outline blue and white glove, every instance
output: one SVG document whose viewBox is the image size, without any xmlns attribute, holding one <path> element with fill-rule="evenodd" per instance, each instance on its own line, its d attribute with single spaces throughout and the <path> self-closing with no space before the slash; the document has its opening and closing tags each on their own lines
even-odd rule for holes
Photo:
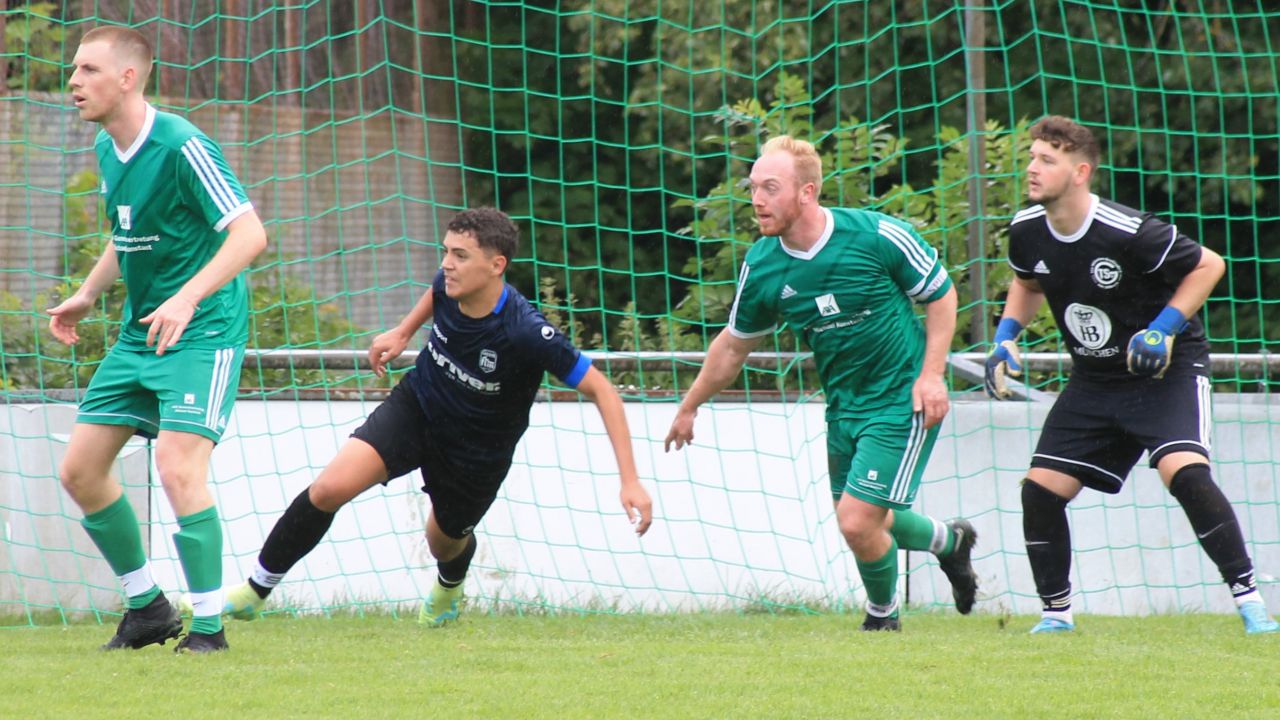
<svg viewBox="0 0 1280 720">
<path fill-rule="evenodd" d="M 994 399 L 1003 400 L 1010 398 L 1013 394 L 1007 387 L 1006 376 L 1017 378 L 1022 376 L 1021 361 L 1016 339 L 1024 327 L 1012 318 L 1003 318 L 997 328 L 994 340 L 994 345 L 985 362 L 984 386 L 988 396 Z"/>
<path fill-rule="evenodd" d="M 1147 329 L 1134 334 L 1129 343 L 1127 353 L 1127 366 L 1130 373 L 1134 375 L 1159 379 L 1163 377 L 1171 362 L 1175 336 L 1187 326 L 1188 322 L 1177 309 L 1167 305 Z"/>
</svg>

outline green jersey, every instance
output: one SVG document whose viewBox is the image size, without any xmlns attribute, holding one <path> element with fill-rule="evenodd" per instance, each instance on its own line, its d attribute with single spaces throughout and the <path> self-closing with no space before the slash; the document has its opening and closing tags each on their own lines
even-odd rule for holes
<svg viewBox="0 0 1280 720">
<path fill-rule="evenodd" d="M 780 320 L 790 326 L 813 352 L 827 402 L 827 420 L 874 417 L 889 411 L 911 413 L 911 389 L 921 370 L 925 345 L 925 332 L 913 309 L 912 302 L 931 302 L 943 296 L 952 284 L 934 249 L 924 242 L 909 224 L 878 212 L 824 208 L 827 219 L 826 229 L 812 248 L 804 253 L 786 247 L 778 237 L 762 237 L 746 254 L 727 328 L 736 337 L 751 338 L 775 332 Z"/>
<path fill-rule="evenodd" d="M 121 150 L 104 130 L 100 132 L 94 144 L 101 171 L 101 189 L 112 230 L 112 240 L 127 293 L 118 345 L 130 349 L 145 349 L 148 326 L 138 323 L 174 294 L 212 259 L 226 238 L 225 227 L 252 208 L 242 187 L 226 163 L 219 146 L 188 121 L 170 113 L 158 112 L 148 103 L 145 123 L 131 147 Z M 248 305 L 245 279 L 242 273 L 201 302 L 175 350 L 189 347 L 222 348 L 246 344 L 248 336 Z"/>
</svg>

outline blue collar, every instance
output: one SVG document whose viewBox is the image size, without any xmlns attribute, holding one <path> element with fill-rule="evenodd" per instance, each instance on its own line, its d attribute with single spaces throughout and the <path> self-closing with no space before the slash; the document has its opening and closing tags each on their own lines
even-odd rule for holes
<svg viewBox="0 0 1280 720">
<path fill-rule="evenodd" d="M 508 297 L 510 287 L 504 284 L 502 293 L 492 313 L 495 315 L 499 314 L 503 308 Z"/>
</svg>

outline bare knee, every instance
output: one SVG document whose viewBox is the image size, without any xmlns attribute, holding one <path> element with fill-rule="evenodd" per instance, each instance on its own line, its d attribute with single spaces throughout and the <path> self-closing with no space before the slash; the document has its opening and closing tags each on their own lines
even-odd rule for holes
<svg viewBox="0 0 1280 720">
<path fill-rule="evenodd" d="M 167 448 L 162 445 L 156 448 L 156 466 L 160 481 L 176 514 L 180 517 L 204 510 L 214 503 L 207 485 L 208 461 L 207 454 L 185 454 L 173 448 Z"/>
<path fill-rule="evenodd" d="M 883 519 L 872 513 L 860 512 L 858 507 L 843 507 L 837 511 L 838 525 L 841 533 L 852 550 L 860 556 L 864 554 L 873 553 L 882 544 L 881 540 L 884 534 Z"/>
<path fill-rule="evenodd" d="M 102 469 L 92 468 L 67 456 L 61 462 L 59 468 L 60 483 L 69 496 L 87 513 L 95 512 L 114 501 L 114 497 L 108 497 L 117 484 L 112 481 L 107 471 Z"/>
</svg>

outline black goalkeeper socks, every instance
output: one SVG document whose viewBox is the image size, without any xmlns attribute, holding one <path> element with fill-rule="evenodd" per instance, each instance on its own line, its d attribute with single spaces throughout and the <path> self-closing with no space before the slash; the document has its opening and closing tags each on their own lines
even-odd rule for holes
<svg viewBox="0 0 1280 720">
<path fill-rule="evenodd" d="M 1023 527 L 1027 553 L 1037 590 L 1046 611 L 1061 611 L 1069 609 L 1071 589 L 1069 578 L 1071 559 L 1071 542 L 1066 510 L 1068 501 L 1029 479 L 1025 479 L 1022 484 Z"/>
<path fill-rule="evenodd" d="M 437 563 L 440 584 L 446 588 L 452 588 L 462 584 L 476 551 L 477 541 L 473 534 L 468 536 L 466 545 L 460 554 L 453 559 Z"/>
<path fill-rule="evenodd" d="M 1172 478 L 1169 488 L 1171 494 L 1179 501 L 1207 555 L 1215 563 L 1234 596 L 1244 595 L 1256 587 L 1253 569 L 1233 507 L 1217 485 L 1213 482 L 1210 467 L 1202 462 L 1183 467 Z"/>
</svg>

